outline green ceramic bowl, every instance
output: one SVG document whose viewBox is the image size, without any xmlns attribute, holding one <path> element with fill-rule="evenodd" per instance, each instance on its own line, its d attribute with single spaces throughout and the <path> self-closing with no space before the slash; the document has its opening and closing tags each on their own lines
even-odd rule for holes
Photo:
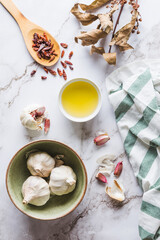
<svg viewBox="0 0 160 240">
<path fill-rule="evenodd" d="M 14 156 L 11 160 L 8 167 L 6 175 L 6 185 L 9 196 L 11 200 L 18 209 L 25 214 L 33 218 L 44 220 L 52 220 L 63 217 L 71 212 L 79 205 L 83 198 L 85 194 L 87 186 L 87 175 L 85 167 L 81 159 L 75 151 L 66 145 L 62 143 L 50 140 L 41 140 L 30 143 L 19 150 Z M 65 165 L 72 167 L 77 177 L 77 182 L 76 187 L 74 191 L 66 195 L 60 196 L 52 196 L 48 202 L 43 206 L 39 207 L 28 204 L 29 205 L 23 205 L 22 200 L 21 188 L 23 183 L 27 178 L 30 174 L 27 168 L 26 161 L 26 156 L 25 158 L 26 153 L 34 149 L 37 149 L 48 153 L 53 157 L 58 154 L 64 154 L 64 159 Z"/>
</svg>

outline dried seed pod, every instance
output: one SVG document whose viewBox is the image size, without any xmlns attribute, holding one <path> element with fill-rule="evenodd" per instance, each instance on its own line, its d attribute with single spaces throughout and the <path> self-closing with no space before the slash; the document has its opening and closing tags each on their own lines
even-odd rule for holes
<svg viewBox="0 0 160 240">
<path fill-rule="evenodd" d="M 107 179 L 106 178 L 102 173 L 98 173 L 96 176 L 96 178 L 100 181 L 104 183 L 107 183 Z"/>
<path fill-rule="evenodd" d="M 45 67 L 43 67 L 44 71 L 48 74 L 48 69 Z"/>
<path fill-rule="evenodd" d="M 56 71 L 49 69 L 49 71 L 52 75 L 56 76 L 57 75 Z"/>
<path fill-rule="evenodd" d="M 106 142 L 110 140 L 110 138 L 107 133 L 106 134 L 102 134 L 94 138 L 94 143 L 98 146 L 105 144 Z"/>
<path fill-rule="evenodd" d="M 123 166 L 123 162 L 122 161 L 120 162 L 116 165 L 116 167 L 114 171 L 114 175 L 117 177 L 119 177 L 122 171 Z"/>
<path fill-rule="evenodd" d="M 75 69 L 71 66 L 69 66 L 70 70 L 74 70 Z"/>
</svg>

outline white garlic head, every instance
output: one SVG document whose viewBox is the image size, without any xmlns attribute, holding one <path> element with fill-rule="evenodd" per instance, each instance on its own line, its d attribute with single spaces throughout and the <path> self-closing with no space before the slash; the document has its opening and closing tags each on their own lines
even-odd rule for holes
<svg viewBox="0 0 160 240">
<path fill-rule="evenodd" d="M 49 200 L 50 196 L 50 192 L 48 183 L 42 178 L 37 176 L 29 176 L 25 182 L 24 182 L 22 186 L 23 204 L 31 204 L 37 206 L 43 206 Z"/>
<path fill-rule="evenodd" d="M 44 152 L 35 152 L 30 154 L 27 160 L 27 167 L 32 175 L 34 176 L 47 177 L 49 176 L 51 172 L 55 165 L 55 161 L 48 153 Z"/>
<path fill-rule="evenodd" d="M 71 167 L 62 165 L 62 166 L 54 168 L 51 173 L 50 178 L 49 186 L 51 191 L 51 194 L 60 195 L 62 195 L 67 194 L 71 192 L 75 189 L 76 183 L 76 175 Z"/>
<path fill-rule="evenodd" d="M 42 130 L 42 123 L 45 117 L 45 107 L 37 104 L 33 105 L 30 105 L 24 108 L 20 115 L 20 118 L 22 125 L 28 129 L 33 130 Z"/>
</svg>

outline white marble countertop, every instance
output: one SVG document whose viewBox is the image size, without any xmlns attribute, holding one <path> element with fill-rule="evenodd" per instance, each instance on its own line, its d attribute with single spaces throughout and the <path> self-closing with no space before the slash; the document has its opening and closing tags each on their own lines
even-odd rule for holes
<svg viewBox="0 0 160 240">
<path fill-rule="evenodd" d="M 125 155 L 123 147 L 116 125 L 113 112 L 107 97 L 105 84 L 105 80 L 108 74 L 118 67 L 137 59 L 148 58 L 158 58 L 160 55 L 160 16 L 159 12 L 160 2 L 156 0 L 151 4 L 151 0 L 139 1 L 141 5 L 140 11 L 142 15 L 143 21 L 140 28 L 141 33 L 138 37 L 133 35 L 130 42 L 136 49 L 118 55 L 117 66 L 108 66 L 102 58 L 96 55 L 92 56 L 89 55 L 89 49 L 85 48 L 74 42 L 74 38 L 83 28 L 71 14 L 70 10 L 75 1 L 71 0 L 61 0 L 57 1 L 49 0 L 44 1 L 42 0 L 14 0 L 15 3 L 27 18 L 46 29 L 60 42 L 67 42 L 69 45 L 69 49 L 74 51 L 73 61 L 75 70 L 68 72 L 68 80 L 77 77 L 82 77 L 90 79 L 99 85 L 101 89 L 103 97 L 103 103 L 101 111 L 96 118 L 86 123 L 73 123 L 63 117 L 58 108 L 57 99 L 60 88 L 64 83 L 63 79 L 49 75 L 46 81 L 41 81 L 41 76 L 45 74 L 42 68 L 35 63 L 28 53 L 19 29 L 16 23 L 4 8 L 0 5 L 0 92 L 0 168 L 1 172 L 0 183 L 0 240 L 70 240 L 81 240 L 85 239 L 90 240 L 122 240 L 138 240 L 138 214 L 141 202 L 141 198 L 142 192 L 138 186 L 129 163 Z M 10 200 L 7 194 L 5 184 L 5 174 L 9 161 L 18 149 L 29 142 L 35 140 L 44 138 L 57 140 L 67 144 L 76 150 L 82 158 L 87 169 L 89 182 L 88 186 L 88 190 L 83 201 L 74 212 L 63 218 L 55 221 L 45 222 L 29 218 L 17 210 Z M 95 180 L 95 172 L 97 168 L 96 159 L 109 152 L 116 154 L 124 162 L 124 170 L 120 178 L 124 183 L 126 191 L 126 200 L 121 204 L 117 204 L 109 199 L 104 191 L 104 187 Z M 47 136 L 42 135 L 35 138 L 30 138 L 26 131 L 20 123 L 19 116 L 22 108 L 31 103 L 41 103 L 46 106 L 51 118 L 51 128 Z M 98 149 L 93 143 L 93 139 L 98 131 L 107 131 L 111 139 L 107 144 Z M 30 74 L 33 69 L 37 69 L 36 75 L 31 79 Z M 124 21 L 125 15 L 125 11 L 122 15 L 122 21 Z M 109 179 L 109 183 L 113 180 Z"/>
</svg>

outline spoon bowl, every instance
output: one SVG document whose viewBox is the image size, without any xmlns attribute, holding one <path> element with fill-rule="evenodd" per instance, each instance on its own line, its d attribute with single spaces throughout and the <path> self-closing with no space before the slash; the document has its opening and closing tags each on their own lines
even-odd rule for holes
<svg viewBox="0 0 160 240">
<path fill-rule="evenodd" d="M 39 26 L 33 23 L 24 16 L 18 9 L 12 1 L 13 0 L 0 0 L 0 2 L 14 18 L 18 24 L 22 33 L 26 46 L 30 54 L 35 61 L 40 64 L 47 67 L 52 66 L 57 62 L 60 56 L 60 47 L 58 43 L 52 35 L 45 30 Z M 39 33 L 37 34 L 43 35 L 43 33 L 46 33 L 48 39 L 51 40 L 51 44 L 55 44 L 54 45 L 55 52 L 57 55 L 53 61 L 49 62 L 50 61 L 42 58 L 41 59 L 37 56 L 37 52 L 32 48 L 33 43 L 32 38 L 33 40 L 33 34 L 35 33 Z"/>
</svg>

